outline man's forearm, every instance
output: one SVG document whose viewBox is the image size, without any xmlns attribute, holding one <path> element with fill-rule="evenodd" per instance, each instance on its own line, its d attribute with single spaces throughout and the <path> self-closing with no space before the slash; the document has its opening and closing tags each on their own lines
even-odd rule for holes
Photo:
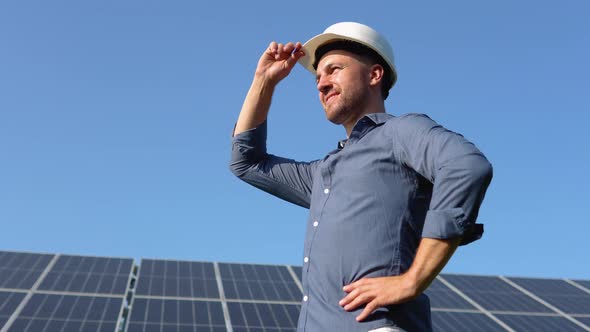
<svg viewBox="0 0 590 332">
<path fill-rule="evenodd" d="M 416 287 L 416 296 L 424 292 L 444 267 L 457 248 L 461 241 L 460 237 L 450 239 L 442 239 L 422 238 L 413 262 L 410 268 L 404 275 L 411 280 Z"/>
<path fill-rule="evenodd" d="M 266 120 L 270 107 L 275 86 L 271 83 L 257 76 L 255 76 L 244 102 L 233 134 L 236 135 L 242 132 L 249 130 L 258 126 Z"/>
<path fill-rule="evenodd" d="M 366 319 L 373 311 L 380 307 L 406 302 L 420 295 L 430 284 L 448 261 L 460 243 L 461 238 L 455 238 L 446 240 L 423 238 L 418 248 L 413 264 L 407 272 L 398 276 L 364 278 L 347 285 L 342 289 L 348 294 L 338 303 L 348 311 L 352 311 L 365 304 L 364 310 L 355 318 L 359 321 Z"/>
</svg>

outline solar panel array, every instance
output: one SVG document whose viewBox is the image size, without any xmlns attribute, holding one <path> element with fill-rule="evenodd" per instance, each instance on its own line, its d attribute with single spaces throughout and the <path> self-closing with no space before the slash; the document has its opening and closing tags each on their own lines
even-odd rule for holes
<svg viewBox="0 0 590 332">
<path fill-rule="evenodd" d="M 143 259 L 136 268 L 132 259 L 12 252 L 0 251 L 0 332 L 76 331 L 125 332 L 201 332 L 291 332 L 296 330 L 301 298 L 301 267 L 291 266 Z M 590 331 L 590 280 L 543 279 L 441 274 L 426 291 L 431 301 L 434 332 L 503 331 Z"/>
<path fill-rule="evenodd" d="M 21 331 L 25 332 L 56 331 L 72 332 L 87 331 L 113 332 L 123 327 L 124 322 L 122 319 L 128 288 L 133 276 L 133 259 L 26 253 L 0 251 L 0 331 Z"/>
</svg>

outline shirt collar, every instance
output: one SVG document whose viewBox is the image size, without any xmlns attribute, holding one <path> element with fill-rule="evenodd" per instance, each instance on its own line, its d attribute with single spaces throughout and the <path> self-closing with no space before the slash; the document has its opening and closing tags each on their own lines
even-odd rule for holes
<svg viewBox="0 0 590 332">
<path fill-rule="evenodd" d="M 394 116 L 387 113 L 371 113 L 363 116 L 357 123 L 354 127 L 350 137 L 357 137 L 357 139 L 363 136 L 372 128 L 381 125 Z M 347 143 L 350 139 L 344 139 L 339 141 L 337 146 L 338 150 L 342 149 Z"/>
<path fill-rule="evenodd" d="M 367 118 L 377 125 L 380 125 L 384 123 L 391 118 L 395 117 L 394 116 L 390 114 L 386 113 L 372 113 L 364 116 L 363 118 Z"/>
</svg>

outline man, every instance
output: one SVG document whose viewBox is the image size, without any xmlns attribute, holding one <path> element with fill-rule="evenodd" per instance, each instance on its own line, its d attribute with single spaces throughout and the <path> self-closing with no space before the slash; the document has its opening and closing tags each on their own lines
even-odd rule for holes
<svg viewBox="0 0 590 332">
<path fill-rule="evenodd" d="M 385 38 L 371 28 L 357 23 L 346 22 L 333 25 L 306 43 L 270 44 L 259 60 L 252 84 L 246 97 L 234 131 L 231 170 L 243 180 L 278 197 L 310 209 L 304 248 L 303 283 L 304 296 L 297 331 L 365 332 L 370 331 L 431 331 L 430 304 L 423 292 L 441 270 L 458 246 L 479 239 L 483 231 L 482 225 L 475 224 L 479 208 L 492 176 L 491 165 L 477 148 L 461 136 L 445 129 L 424 115 L 413 114 L 395 117 L 385 112 L 384 101 L 397 78 L 391 48 Z M 310 162 L 298 162 L 268 154 L 266 150 L 266 120 L 274 89 L 290 72 L 298 61 L 316 76 L 320 100 L 329 121 L 344 127 L 348 138 L 322 159 Z"/>
</svg>

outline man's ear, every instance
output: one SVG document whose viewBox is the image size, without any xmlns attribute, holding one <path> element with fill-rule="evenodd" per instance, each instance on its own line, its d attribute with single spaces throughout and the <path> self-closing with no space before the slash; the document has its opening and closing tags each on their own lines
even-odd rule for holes
<svg viewBox="0 0 590 332">
<path fill-rule="evenodd" d="M 384 69 L 382 65 L 378 64 L 373 64 L 370 68 L 370 85 L 373 86 L 377 85 L 381 82 L 383 81 L 384 73 Z"/>
</svg>

